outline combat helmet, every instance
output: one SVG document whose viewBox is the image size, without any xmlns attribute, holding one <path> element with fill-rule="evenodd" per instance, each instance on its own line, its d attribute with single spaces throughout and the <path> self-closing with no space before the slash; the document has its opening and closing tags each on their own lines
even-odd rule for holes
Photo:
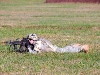
<svg viewBox="0 0 100 75">
<path fill-rule="evenodd" d="M 28 39 L 37 40 L 38 40 L 38 38 L 36 34 L 29 34 L 28 37 Z"/>
</svg>

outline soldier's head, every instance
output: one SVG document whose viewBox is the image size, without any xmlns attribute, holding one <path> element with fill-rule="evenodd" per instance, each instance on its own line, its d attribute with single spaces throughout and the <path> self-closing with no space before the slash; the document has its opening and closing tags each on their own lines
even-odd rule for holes
<svg viewBox="0 0 100 75">
<path fill-rule="evenodd" d="M 35 34 L 29 34 L 28 37 L 28 39 L 31 44 L 35 44 L 38 39 L 38 36 Z"/>
</svg>

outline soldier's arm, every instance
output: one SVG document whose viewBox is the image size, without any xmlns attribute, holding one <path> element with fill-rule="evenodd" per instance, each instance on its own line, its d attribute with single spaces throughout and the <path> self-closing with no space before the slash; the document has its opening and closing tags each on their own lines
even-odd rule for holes
<svg viewBox="0 0 100 75">
<path fill-rule="evenodd" d="M 29 53 L 35 54 L 39 53 L 37 51 L 33 50 L 29 47 L 28 46 Z"/>
</svg>

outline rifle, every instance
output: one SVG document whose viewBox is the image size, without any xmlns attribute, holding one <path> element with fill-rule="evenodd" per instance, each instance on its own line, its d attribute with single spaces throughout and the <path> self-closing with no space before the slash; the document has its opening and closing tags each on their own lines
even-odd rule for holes
<svg viewBox="0 0 100 75">
<path fill-rule="evenodd" d="M 15 39 L 17 40 L 11 41 L 12 40 L 8 41 L 2 42 L 2 45 L 6 45 L 5 44 L 9 45 L 9 51 L 11 48 L 15 51 L 17 51 L 18 50 L 20 45 L 21 45 L 21 41 L 19 39 Z"/>
<path fill-rule="evenodd" d="M 28 43 L 28 39 L 23 37 L 23 39 L 21 40 L 17 39 L 13 41 L 9 40 L 11 41 L 6 41 L 1 43 L 4 44 L 8 44 L 9 46 L 9 50 L 12 48 L 14 51 L 22 53 L 23 52 L 28 52 L 28 50 L 25 45 L 26 43 L 27 41 Z"/>
</svg>

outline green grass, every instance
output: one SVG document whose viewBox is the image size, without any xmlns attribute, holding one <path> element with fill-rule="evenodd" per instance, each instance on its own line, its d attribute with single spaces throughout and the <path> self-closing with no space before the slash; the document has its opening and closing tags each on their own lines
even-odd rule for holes
<svg viewBox="0 0 100 75">
<path fill-rule="evenodd" d="M 80 53 L 43 53 L 34 55 L 29 53 L 19 53 L 13 52 L 8 50 L 8 46 L 6 45 L 0 45 L 0 75 L 99 75 L 100 73 L 100 5 L 98 4 L 74 3 L 55 3 L 57 4 L 51 3 L 45 3 L 45 0 L 1 0 L 0 3 L 0 41 L 15 40 L 13 39 L 25 37 L 27 34 L 31 33 L 35 33 L 39 35 L 40 37 L 44 37 L 49 40 L 55 45 L 55 44 L 61 47 L 74 43 L 87 44 L 91 45 L 90 46 L 90 51 L 88 54 Z"/>
</svg>

